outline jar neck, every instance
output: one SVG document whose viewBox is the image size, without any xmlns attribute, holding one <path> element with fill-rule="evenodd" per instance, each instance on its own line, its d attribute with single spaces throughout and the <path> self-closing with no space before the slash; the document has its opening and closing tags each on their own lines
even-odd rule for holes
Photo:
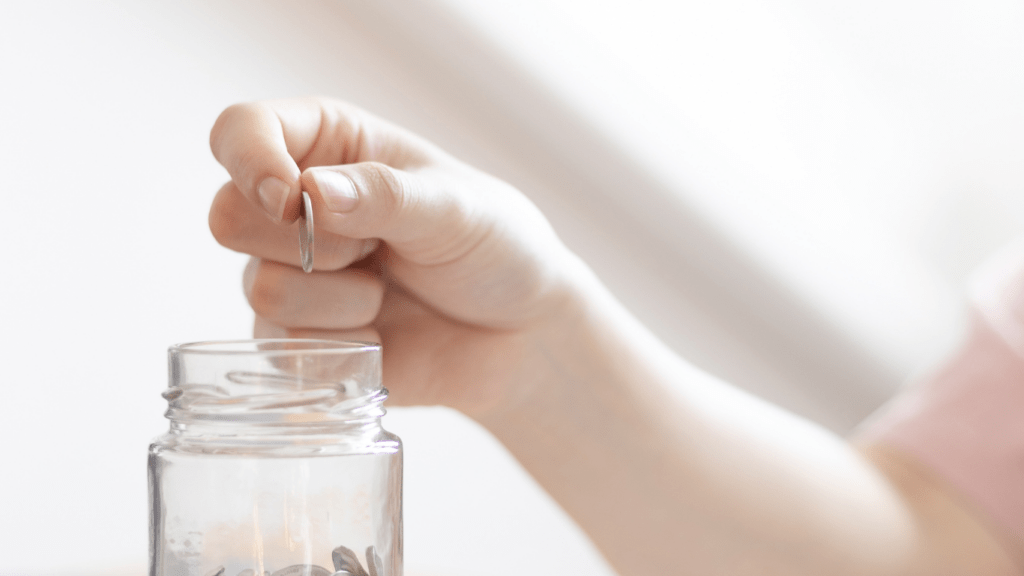
<svg viewBox="0 0 1024 576">
<path fill-rule="evenodd" d="M 205 386 L 170 388 L 163 396 L 169 400 L 169 407 L 165 415 L 171 422 L 170 432 L 182 436 L 286 436 L 373 432 L 380 429 L 381 419 L 386 413 L 383 403 L 389 394 L 384 387 L 368 395 L 345 398 L 344 388 L 330 387 L 285 391 L 271 394 L 227 395 L 210 390 Z"/>
</svg>

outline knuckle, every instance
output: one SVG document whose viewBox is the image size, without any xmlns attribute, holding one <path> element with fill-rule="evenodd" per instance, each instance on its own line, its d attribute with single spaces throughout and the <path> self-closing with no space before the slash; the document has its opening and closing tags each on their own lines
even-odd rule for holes
<svg viewBox="0 0 1024 576">
<path fill-rule="evenodd" d="M 216 241 L 223 246 L 230 248 L 235 248 L 245 226 L 237 210 L 231 210 L 230 203 L 223 189 L 215 198 L 208 216 L 208 223 L 211 233 Z"/>
<path fill-rule="evenodd" d="M 241 150 L 233 161 L 233 177 L 236 181 L 241 180 L 239 183 L 243 190 L 251 194 L 255 194 L 256 181 L 265 161 L 263 155 L 263 151 L 256 147 L 246 147 Z"/>
<path fill-rule="evenodd" d="M 384 197 L 387 212 L 399 210 L 409 203 L 410 196 L 407 192 L 406 184 L 397 171 L 385 164 L 378 162 L 368 162 L 363 165 L 363 175 L 364 185 L 373 190 L 387 191 Z"/>
<path fill-rule="evenodd" d="M 370 324 L 378 315 L 382 306 L 384 291 L 384 287 L 382 282 L 368 274 L 362 271 L 357 271 L 360 279 L 359 283 L 361 291 L 360 300 L 363 304 L 360 308 L 354 320 L 355 325 L 361 326 Z"/>
<path fill-rule="evenodd" d="M 212 235 L 219 244 L 227 248 L 234 249 L 240 245 L 239 240 L 242 235 L 241 231 L 242 227 L 238 219 L 235 215 L 228 213 L 216 213 L 211 211 L 209 222 L 209 227 Z"/>
<path fill-rule="evenodd" d="M 279 318 L 287 303 L 287 294 L 276 277 L 277 275 L 269 272 L 267 266 L 260 264 L 257 269 L 252 282 L 246 294 L 250 306 L 258 316 L 272 320 Z"/>
<path fill-rule="evenodd" d="M 235 250 L 242 248 L 246 237 L 250 235 L 252 224 L 245 217 L 246 211 L 239 205 L 240 201 L 246 201 L 233 188 L 233 182 L 226 182 L 214 198 L 210 208 L 210 214 L 207 220 L 213 237 L 221 246 Z"/>
<path fill-rule="evenodd" d="M 210 139 L 210 143 L 215 155 L 217 155 L 219 148 L 219 144 L 227 132 L 245 118 L 252 114 L 255 105 L 251 103 L 238 103 L 230 106 L 223 110 L 216 120 L 211 130 Z"/>
<path fill-rule="evenodd" d="M 259 119 L 273 113 L 267 104 L 260 102 L 252 102 L 231 105 L 223 111 L 215 122 L 210 134 L 210 145 L 216 159 L 227 168 L 244 193 L 251 193 L 262 168 L 263 152 L 259 146 L 249 145 L 251 138 L 245 134 L 261 123 Z"/>
</svg>

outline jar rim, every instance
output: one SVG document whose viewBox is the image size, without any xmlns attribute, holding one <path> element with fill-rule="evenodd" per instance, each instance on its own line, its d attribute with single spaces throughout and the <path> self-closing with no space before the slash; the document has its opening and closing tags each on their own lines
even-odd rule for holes
<svg viewBox="0 0 1024 576">
<path fill-rule="evenodd" d="M 381 347 L 378 343 L 359 341 L 340 341 L 321 339 L 239 339 L 235 340 L 216 340 L 181 343 L 169 347 L 169 352 L 173 354 L 228 355 L 236 356 L 245 355 L 271 356 L 301 354 L 305 355 L 334 354 L 350 354 L 380 351 Z"/>
</svg>

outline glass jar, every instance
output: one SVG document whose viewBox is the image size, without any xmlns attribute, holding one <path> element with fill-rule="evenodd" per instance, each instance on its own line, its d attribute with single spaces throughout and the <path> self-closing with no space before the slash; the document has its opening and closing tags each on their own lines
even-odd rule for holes
<svg viewBox="0 0 1024 576">
<path fill-rule="evenodd" d="M 381 387 L 381 348 L 375 344 L 306 340 L 254 340 L 184 344 L 169 348 L 169 388 L 162 394 L 169 402 L 170 431 L 155 440 L 149 451 L 150 521 L 150 576 L 347 576 L 402 576 L 402 448 L 399 438 L 380 427 L 387 390 Z"/>
</svg>

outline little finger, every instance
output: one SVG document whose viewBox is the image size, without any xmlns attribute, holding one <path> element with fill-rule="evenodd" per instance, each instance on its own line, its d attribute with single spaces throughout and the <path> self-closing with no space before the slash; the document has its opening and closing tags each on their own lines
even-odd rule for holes
<svg viewBox="0 0 1024 576">
<path fill-rule="evenodd" d="M 278 339 L 282 338 L 293 339 L 313 339 L 339 341 L 356 342 L 380 343 L 381 339 L 376 329 L 367 326 L 345 330 L 330 330 L 306 328 L 293 328 L 281 326 L 256 315 L 253 333 L 255 338 Z"/>
<path fill-rule="evenodd" d="M 294 267 L 267 260 L 252 258 L 243 276 L 243 286 L 247 299 L 256 314 L 280 326 L 337 330 L 352 329 L 370 324 L 379 312 L 384 291 L 384 283 L 368 271 L 353 268 L 334 272 L 315 272 L 307 274 Z"/>
</svg>

